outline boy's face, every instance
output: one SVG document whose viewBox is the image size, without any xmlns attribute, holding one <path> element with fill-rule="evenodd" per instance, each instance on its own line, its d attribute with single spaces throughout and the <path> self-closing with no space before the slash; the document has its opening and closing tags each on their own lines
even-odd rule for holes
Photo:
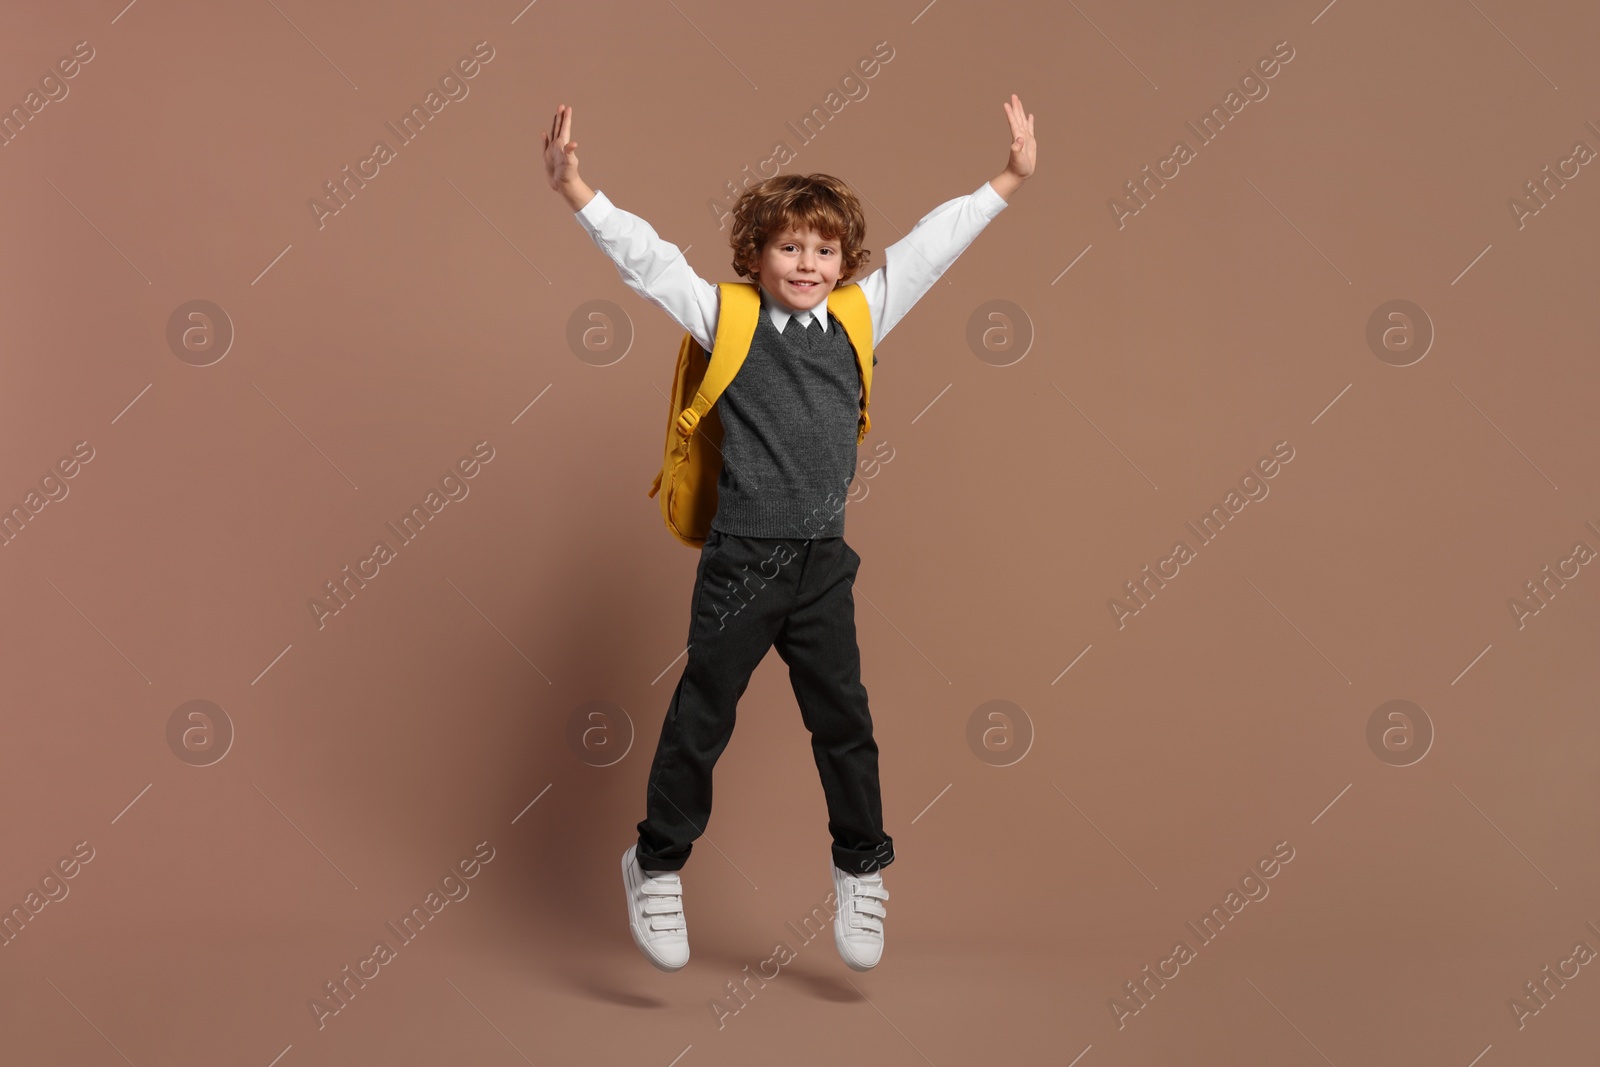
<svg viewBox="0 0 1600 1067">
<path fill-rule="evenodd" d="M 788 229 L 772 238 L 764 250 L 756 271 L 758 284 L 768 295 L 791 311 L 809 310 L 817 306 L 836 284 L 842 269 L 842 245 L 838 240 L 825 239 L 812 230 L 801 231 Z"/>
</svg>

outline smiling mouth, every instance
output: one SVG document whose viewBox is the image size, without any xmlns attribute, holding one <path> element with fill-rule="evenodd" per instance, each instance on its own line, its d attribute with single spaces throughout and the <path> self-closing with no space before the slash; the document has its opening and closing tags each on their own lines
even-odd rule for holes
<svg viewBox="0 0 1600 1067">
<path fill-rule="evenodd" d="M 814 281 L 804 281 L 790 280 L 788 284 L 794 287 L 804 289 L 814 288 L 818 283 Z"/>
</svg>

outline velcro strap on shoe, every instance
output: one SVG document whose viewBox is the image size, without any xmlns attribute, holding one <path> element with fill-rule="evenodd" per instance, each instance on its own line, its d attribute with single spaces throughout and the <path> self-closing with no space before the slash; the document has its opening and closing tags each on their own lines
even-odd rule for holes
<svg viewBox="0 0 1600 1067">
<path fill-rule="evenodd" d="M 855 914 L 848 925 L 855 930 L 868 932 L 882 936 L 883 929 L 882 918 L 877 918 L 864 914 Z"/>
<path fill-rule="evenodd" d="M 881 885 L 856 882 L 851 888 L 851 907 L 849 911 L 848 924 L 851 928 L 881 935 L 883 930 L 882 920 L 886 917 L 886 910 L 882 902 L 889 898 L 889 891 Z"/>
</svg>

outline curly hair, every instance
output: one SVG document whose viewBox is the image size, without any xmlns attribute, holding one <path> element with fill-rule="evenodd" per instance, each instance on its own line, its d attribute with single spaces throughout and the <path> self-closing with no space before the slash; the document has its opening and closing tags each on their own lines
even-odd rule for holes
<svg viewBox="0 0 1600 1067">
<path fill-rule="evenodd" d="M 869 259 L 872 250 L 862 247 L 866 232 L 865 217 L 858 198 L 842 180 L 826 174 L 814 173 L 807 175 L 778 175 L 758 181 L 743 193 L 733 209 L 733 225 L 730 241 L 734 253 L 733 268 L 740 277 L 754 277 L 749 262 L 759 263 L 769 241 L 787 229 L 814 230 L 825 239 L 840 242 L 843 263 L 837 284 L 844 286 Z"/>
</svg>

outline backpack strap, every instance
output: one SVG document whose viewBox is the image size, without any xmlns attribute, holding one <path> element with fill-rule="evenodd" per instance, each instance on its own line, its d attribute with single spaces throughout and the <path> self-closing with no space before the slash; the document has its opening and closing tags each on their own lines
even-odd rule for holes
<svg viewBox="0 0 1600 1067">
<path fill-rule="evenodd" d="M 754 283 L 736 282 L 718 282 L 720 304 L 713 350 L 707 357 L 710 363 L 693 400 L 680 414 L 674 426 L 684 438 L 690 437 L 698 424 L 735 377 L 748 353 L 757 325 L 761 306 L 757 287 Z M 701 348 L 687 333 L 684 342 Z"/>
<path fill-rule="evenodd" d="M 870 429 L 869 405 L 872 375 L 873 351 L 871 315 L 865 296 L 858 284 L 852 283 L 834 289 L 828 296 L 828 306 L 831 313 L 835 314 L 844 326 L 848 337 L 855 351 L 862 384 L 861 413 L 859 418 L 857 443 L 860 444 Z"/>
</svg>

